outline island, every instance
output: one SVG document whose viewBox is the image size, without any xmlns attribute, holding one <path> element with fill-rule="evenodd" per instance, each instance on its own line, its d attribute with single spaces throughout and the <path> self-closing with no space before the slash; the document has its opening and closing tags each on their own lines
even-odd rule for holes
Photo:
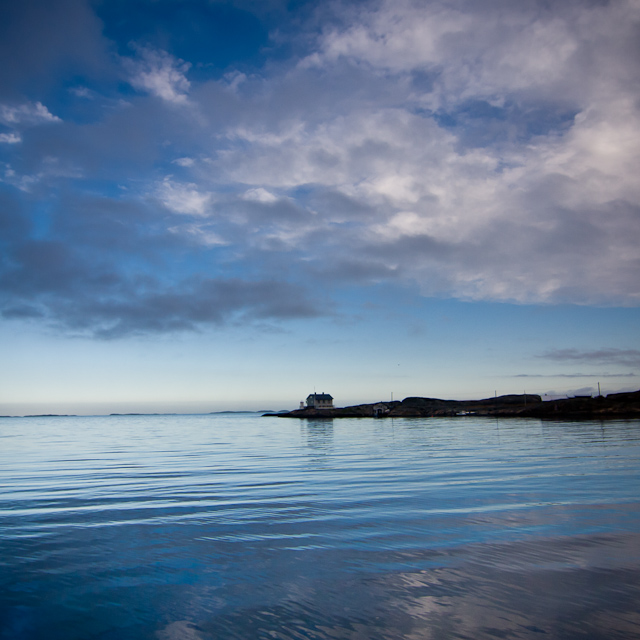
<svg viewBox="0 0 640 640">
<path fill-rule="evenodd" d="M 610 394 L 606 396 L 579 396 L 549 400 L 544 400 L 541 396 L 533 394 L 518 394 L 498 396 L 479 400 L 448 400 L 420 397 L 408 397 L 401 401 L 380 402 L 343 407 L 319 408 L 308 406 L 287 412 L 271 413 L 264 415 L 288 418 L 352 418 L 365 417 L 388 418 L 423 417 L 453 417 L 476 416 L 499 417 L 528 417 L 548 420 L 630 418 L 640 418 L 640 390 L 634 392 Z"/>
</svg>

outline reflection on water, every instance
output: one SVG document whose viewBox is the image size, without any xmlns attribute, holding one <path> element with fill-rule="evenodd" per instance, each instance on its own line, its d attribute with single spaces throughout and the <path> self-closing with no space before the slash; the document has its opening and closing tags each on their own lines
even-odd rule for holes
<svg viewBox="0 0 640 640">
<path fill-rule="evenodd" d="M 314 583 L 313 588 L 289 594 L 273 605 L 226 611 L 202 619 L 196 624 L 185 621 L 174 623 L 158 633 L 159 638 L 374 638 L 537 638 L 543 636 L 555 638 L 635 638 L 640 630 L 640 614 L 636 611 L 640 591 L 636 573 L 628 570 L 624 553 L 637 551 L 631 538 L 604 538 L 577 541 L 553 540 L 551 544 L 517 543 L 500 548 L 486 548 L 454 567 L 435 567 L 429 570 L 382 573 L 370 576 L 340 577 L 338 582 Z M 601 562 L 589 568 L 573 564 L 583 561 L 593 553 L 598 557 L 601 550 L 611 551 L 618 561 L 603 567 Z M 555 568 L 539 561 L 552 557 L 559 563 Z"/>
<path fill-rule="evenodd" d="M 299 420 L 301 431 L 308 447 L 320 454 L 326 454 L 330 452 L 333 439 L 333 418 L 325 418 L 323 419 L 309 419 Z"/>
<path fill-rule="evenodd" d="M 640 422 L 543 423 L 533 420 L 428 419 L 304 421 L 246 416 L 107 417 L 0 420 L 0 639 L 153 639 L 158 640 L 275 639 L 610 638 L 640 638 Z"/>
</svg>

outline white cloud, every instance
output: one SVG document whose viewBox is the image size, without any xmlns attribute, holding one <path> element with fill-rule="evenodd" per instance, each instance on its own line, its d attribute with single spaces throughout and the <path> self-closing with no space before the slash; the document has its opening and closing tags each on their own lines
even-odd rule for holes
<svg viewBox="0 0 640 640">
<path fill-rule="evenodd" d="M 224 75 L 224 79 L 227 83 L 227 87 L 232 93 L 236 93 L 239 89 L 240 85 L 246 82 L 247 78 L 246 74 L 238 71 L 233 71 Z"/>
<path fill-rule="evenodd" d="M 172 105 L 189 105 L 188 119 L 175 120 L 175 110 L 159 110 L 146 100 L 136 100 L 108 125 L 121 132 L 139 131 L 141 157 L 192 169 L 187 183 L 170 176 L 147 187 L 168 211 L 203 218 L 211 215 L 216 192 L 216 233 L 205 224 L 177 225 L 170 230 L 211 246 L 222 242 L 218 233 L 237 244 L 237 255 L 249 256 L 254 247 L 275 254 L 295 248 L 301 264 L 314 266 L 348 260 L 361 271 L 417 284 L 424 293 L 472 299 L 627 304 L 640 304 L 638 249 L 640 242 L 640 69 L 636 61 L 640 4 L 635 0 L 601 3 L 570 0 L 564 3 L 379 0 L 330 6 L 345 13 L 319 36 L 302 35 L 307 43 L 317 36 L 315 52 L 296 65 L 267 65 L 260 77 L 233 71 L 220 79 L 191 86 L 187 77 L 189 64 L 162 51 L 141 47 L 125 62 L 131 85 Z M 59 121 L 40 102 L 0 107 L 0 121 L 16 132 L 1 134 L 0 143 L 19 143 L 18 124 Z M 23 190 L 40 178 L 36 168 L 32 176 L 4 175 Z M 98 127 L 82 127 L 87 133 L 98 136 Z M 162 141 L 148 143 L 161 130 Z"/>
<path fill-rule="evenodd" d="M 169 231 L 174 234 L 179 235 L 185 235 L 191 237 L 197 243 L 207 246 L 222 246 L 228 244 L 222 237 L 210 229 L 206 226 L 193 223 L 191 224 L 170 227 Z"/>
<path fill-rule="evenodd" d="M 301 67 L 328 67 L 343 62 L 370 68 L 374 73 L 403 75 L 418 70 L 433 73 L 435 85 L 425 92 L 416 91 L 415 97 L 434 109 L 471 98 L 481 98 L 501 102 L 508 95 L 525 95 L 529 98 L 579 101 L 625 74 L 630 65 L 622 59 L 612 58 L 611 53 L 628 46 L 629 50 L 625 55 L 634 56 L 635 26 L 640 18 L 640 3 L 634 0 L 624 0 L 609 4 L 572 2 L 544 7 L 537 3 L 479 3 L 463 5 L 456 2 L 422 2 L 410 0 L 385 0 L 373 9 L 365 3 L 350 25 L 344 29 L 335 28 L 324 33 L 319 43 L 319 49 L 301 62 Z"/>
<path fill-rule="evenodd" d="M 33 188 L 40 183 L 53 179 L 66 178 L 80 178 L 84 174 L 76 167 L 67 162 L 62 162 L 59 158 L 51 156 L 45 156 L 40 163 L 39 171 L 32 174 L 18 174 L 9 164 L 5 165 L 4 176 L 0 178 L 0 181 L 11 185 L 26 193 L 30 192 Z"/>
<path fill-rule="evenodd" d="M 0 143 L 9 144 L 15 144 L 19 143 L 23 140 L 20 135 L 16 133 L 4 133 L 0 135 Z"/>
<path fill-rule="evenodd" d="M 191 66 L 188 62 L 175 58 L 166 52 L 145 47 L 135 47 L 139 57 L 135 60 L 127 59 L 124 62 L 130 74 L 129 81 L 134 88 L 147 92 L 167 102 L 178 105 L 188 104 L 188 94 L 190 87 L 190 83 L 185 75 Z"/>
<path fill-rule="evenodd" d="M 372 67 L 403 72 L 415 67 L 438 63 L 443 59 L 443 43 L 472 30 L 474 18 L 441 3 L 418 4 L 404 0 L 386 0 L 377 10 L 371 10 L 370 6 L 365 5 L 351 25 L 344 29 L 334 29 L 323 34 L 320 50 L 301 62 L 302 66 L 320 66 L 328 62 L 335 62 L 341 58 Z"/>
<path fill-rule="evenodd" d="M 244 200 L 258 202 L 264 204 L 268 204 L 277 202 L 278 198 L 274 195 L 265 189 L 260 187 L 261 188 L 250 189 L 245 192 L 242 197 Z"/>
<path fill-rule="evenodd" d="M 190 167 L 194 165 L 195 163 L 194 159 L 189 157 L 181 157 L 183 158 L 178 158 L 172 161 L 173 163 L 178 165 L 182 167 Z"/>
<path fill-rule="evenodd" d="M 88 88 L 81 86 L 79 87 L 73 87 L 69 89 L 70 93 L 71 93 L 77 97 L 86 99 L 91 100 L 95 99 L 96 93 Z"/>
<path fill-rule="evenodd" d="M 10 166 L 6 165 L 3 177 L 0 179 L 3 183 L 9 184 L 26 193 L 30 192 L 31 188 L 40 180 L 41 176 L 39 175 L 18 175 L 14 169 Z"/>
<path fill-rule="evenodd" d="M 425 294 L 449 294 L 468 299 L 516 300 L 522 302 L 611 302 L 634 303 L 640 300 L 636 266 L 640 227 L 625 203 L 639 203 L 637 137 L 640 125 L 626 101 L 584 115 L 565 136 L 540 137 L 530 144 L 503 149 L 459 149 L 457 137 L 431 120 L 400 109 L 354 112 L 306 131 L 294 122 L 289 130 L 276 134 L 243 132 L 243 140 L 252 140 L 252 146 L 224 152 L 220 168 L 234 181 L 264 185 L 248 190 L 243 197 L 268 202 L 273 196 L 266 188 L 291 189 L 310 184 L 333 189 L 371 208 L 375 215 L 350 221 L 357 227 L 357 235 L 342 231 L 326 235 L 337 253 L 356 258 L 362 242 L 389 262 L 402 265 L 402 272 L 420 284 Z M 349 221 L 340 210 L 324 209 L 315 224 Z M 277 234 L 305 247 L 305 236 L 296 225 L 289 235 L 283 222 Z M 371 258 L 365 251 L 360 259 Z"/>
<path fill-rule="evenodd" d="M 0 106 L 0 122 L 6 125 L 12 126 L 25 125 L 35 125 L 53 122 L 61 122 L 60 118 L 50 113 L 46 106 L 39 102 L 27 103 L 13 106 L 4 104 Z"/>
<path fill-rule="evenodd" d="M 157 196 L 164 206 L 172 211 L 182 214 L 201 216 L 206 216 L 210 213 L 211 193 L 201 193 L 195 184 L 191 183 L 179 183 L 172 181 L 170 177 L 166 177 L 158 187 L 156 191 Z"/>
<path fill-rule="evenodd" d="M 217 154 L 216 168 L 229 182 L 251 185 L 242 198 L 267 202 L 272 190 L 287 191 L 295 202 L 297 190 L 328 190 L 357 204 L 367 215 L 329 206 L 315 211 L 316 225 L 349 224 L 325 236 L 336 254 L 364 261 L 375 255 L 421 286 L 423 292 L 475 299 L 622 304 L 640 304 L 637 246 L 640 242 L 640 90 L 640 74 L 633 57 L 636 50 L 635 25 L 640 17 L 640 4 L 631 0 L 605 4 L 575 2 L 544 7 L 531 3 L 464 5 L 454 2 L 419 3 L 403 1 L 358 5 L 348 26 L 323 33 L 317 51 L 272 86 L 272 95 L 229 131 L 229 145 Z M 494 125 L 500 135 L 469 142 L 465 118 L 483 134 Z M 317 259 L 296 222 L 291 221 L 292 239 Z M 285 104 L 278 96 L 304 96 L 305 102 Z M 318 105 L 302 120 L 300 104 L 313 105 Z M 493 120 L 479 111 L 484 104 L 496 110 Z M 429 80 L 422 87 L 412 79 L 419 71 Z M 286 222 L 281 223 L 277 233 L 287 235 Z M 454 124 L 442 124 L 442 113 Z"/>
<path fill-rule="evenodd" d="M 221 167 L 233 181 L 265 185 L 248 191 L 244 197 L 270 199 L 275 197 L 264 187 L 291 188 L 307 184 L 323 185 L 337 188 L 345 194 L 375 205 L 401 210 L 418 205 L 427 198 L 430 208 L 455 208 L 459 205 L 457 189 L 451 189 L 452 180 L 472 180 L 464 176 L 468 173 L 475 175 L 476 188 L 486 190 L 486 180 L 493 177 L 497 160 L 485 152 L 456 153 L 454 136 L 438 127 L 432 120 L 413 115 L 402 109 L 385 109 L 377 111 L 355 111 L 348 116 L 340 116 L 313 129 L 302 131 L 297 122 L 292 125 L 293 131 L 272 135 L 243 133 L 243 140 L 251 139 L 253 143 L 248 149 L 244 147 L 222 153 Z"/>
</svg>

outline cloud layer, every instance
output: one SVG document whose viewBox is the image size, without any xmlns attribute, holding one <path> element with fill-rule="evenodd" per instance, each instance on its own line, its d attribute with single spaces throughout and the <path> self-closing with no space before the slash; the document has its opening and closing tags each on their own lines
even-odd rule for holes
<svg viewBox="0 0 640 640">
<path fill-rule="evenodd" d="M 252 56 L 221 62 L 202 46 L 191 51 L 179 32 L 189 21 L 134 39 L 113 15 L 98 17 L 87 2 L 64 2 L 49 24 L 38 22 L 42 45 L 31 49 L 15 41 L 0 103 L 0 187 L 2 192 L 0 285 L 5 317 L 44 318 L 60 327 L 106 335 L 185 329 L 235 320 L 256 321 L 315 316 L 342 287 L 387 282 L 418 288 L 424 294 L 468 300 L 637 306 L 640 301 L 640 59 L 640 5 L 633 0 L 611 3 L 573 0 L 565 3 L 445 0 L 430 2 L 391 1 L 325 4 L 294 12 L 275 2 L 256 18 L 270 23 L 270 46 L 255 58 L 256 43 L 245 43 Z M 45 3 L 34 2 L 5 16 L 18 31 L 51 11 Z M 229 28 L 252 22 L 240 4 L 225 13 Z M 152 4 L 140 2 L 131 10 L 141 25 Z M 171 3 L 154 3 L 156 13 Z"/>
<path fill-rule="evenodd" d="M 564 363 L 581 363 L 601 365 L 619 365 L 637 368 L 640 368 L 640 350 L 632 349 L 620 349 L 612 348 L 584 351 L 570 348 L 568 349 L 555 349 L 540 355 L 538 357 Z"/>
</svg>

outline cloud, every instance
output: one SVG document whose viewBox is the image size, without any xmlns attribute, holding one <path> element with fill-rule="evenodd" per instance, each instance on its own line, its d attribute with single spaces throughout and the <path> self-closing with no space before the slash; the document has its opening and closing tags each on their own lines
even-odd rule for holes
<svg viewBox="0 0 640 640">
<path fill-rule="evenodd" d="M 33 103 L 26 103 L 14 106 L 5 104 L 0 105 L 0 120 L 3 124 L 12 126 L 23 125 L 30 125 L 32 126 L 45 123 L 57 122 L 61 122 L 60 118 L 50 113 L 48 109 L 40 101 Z"/>
<path fill-rule="evenodd" d="M 40 298 L 40 306 L 24 303 L 7 306 L 2 310 L 2 316 L 7 319 L 44 318 L 66 332 L 106 339 L 142 334 L 192 331 L 208 326 L 221 326 L 232 322 L 251 323 L 266 321 L 279 321 L 322 316 L 328 313 L 308 297 L 301 287 L 283 281 L 226 279 L 189 279 L 169 288 L 148 282 L 138 284 L 116 278 L 107 279 L 83 278 L 78 274 L 72 274 L 63 256 L 55 256 L 48 252 L 41 259 L 50 265 L 56 264 L 51 275 L 39 279 L 37 285 L 52 294 L 58 288 L 57 295 L 53 298 L 46 296 Z M 75 285 L 88 286 L 92 280 L 99 288 L 96 295 L 78 297 L 71 291 L 65 294 L 53 280 L 61 276 L 64 283 L 76 279 Z"/>
<path fill-rule="evenodd" d="M 0 182 L 3 182 L 12 185 L 27 194 L 39 180 L 41 176 L 37 175 L 18 175 L 12 167 L 7 165 L 5 168 L 4 175 L 0 178 Z"/>
<path fill-rule="evenodd" d="M 0 70 L 0 100 L 15 104 L 24 100 L 25 95 L 53 95 L 60 83 L 65 84 L 80 77 L 89 77 L 109 82 L 116 75 L 111 66 L 110 45 L 102 35 L 103 25 L 94 13 L 90 4 L 84 0 L 59 0 L 53 3 L 46 0 L 25 0 L 19 3 L 7 2 L 0 3 L 0 22 L 2 33 L 0 40 L 0 57 L 5 61 Z"/>
<path fill-rule="evenodd" d="M 331 189 L 376 212 L 367 219 L 351 219 L 360 232 L 335 231 L 333 240 L 353 257 L 359 252 L 365 262 L 375 253 L 406 266 L 405 273 L 419 283 L 426 294 L 452 295 L 467 299 L 486 299 L 524 302 L 637 303 L 640 295 L 635 245 L 640 239 L 633 167 L 640 168 L 630 145 L 615 145 L 602 160 L 598 144 L 590 152 L 585 141 L 592 137 L 580 120 L 564 138 L 553 137 L 501 152 L 491 149 L 459 150 L 457 137 L 430 119 L 399 109 L 354 111 L 314 127 L 294 123 L 275 134 L 236 132 L 247 144 L 221 151 L 217 167 L 233 181 L 255 184 L 247 193 L 256 194 L 261 190 Z M 323 210 L 317 222 L 333 223 L 346 221 L 335 210 Z M 634 130 L 629 128 L 626 139 L 635 141 Z"/>
<path fill-rule="evenodd" d="M 588 373 L 574 373 L 568 374 L 564 373 L 556 374 L 552 373 L 546 374 L 518 374 L 511 377 L 517 378 L 599 378 L 633 378 L 638 377 L 636 373 L 600 373 L 596 374 Z"/>
<path fill-rule="evenodd" d="M 10 237 L 2 266 L 6 309 L 36 309 L 70 327 L 74 299 L 87 310 L 86 332 L 111 327 L 115 333 L 142 329 L 144 308 L 159 310 L 178 294 L 205 295 L 198 281 L 233 282 L 246 293 L 251 282 L 282 282 L 337 299 L 341 288 L 389 282 L 431 295 L 468 300 L 637 306 L 640 302 L 640 90 L 636 26 L 640 10 L 633 0 L 608 3 L 572 0 L 562 3 L 443 0 L 436 2 L 386 1 L 330 4 L 290 16 L 259 59 L 234 61 L 223 69 L 193 56 L 181 32 L 164 39 L 149 26 L 148 38 L 129 33 L 119 41 L 114 15 L 103 13 L 112 42 L 106 44 L 84 2 L 63 0 L 77 24 L 93 33 L 92 46 L 66 48 L 55 38 L 51 56 L 67 51 L 57 62 L 58 92 L 40 83 L 26 98 L 18 84 L 1 100 L 2 188 L 22 199 L 28 230 Z M 257 317 L 261 306 L 246 300 L 221 319 Z M 174 320 L 156 327 L 199 326 L 188 317 L 167 311 Z M 18 71 L 29 68 L 23 49 L 21 61 L 7 77 L 27 77 Z M 52 69 L 38 50 L 37 69 Z M 132 100 L 132 88 L 153 98 Z M 37 3 L 37 16 L 48 15 L 45 3 Z M 83 67 L 80 60 L 85 50 L 93 63 Z M 123 67 L 130 86 L 121 85 Z M 181 298 L 186 309 L 197 305 Z"/>
<path fill-rule="evenodd" d="M 150 333 L 199 330 L 208 326 L 218 327 L 231 323 L 256 324 L 317 317 L 328 314 L 330 308 L 319 292 L 312 296 L 302 284 L 282 274 L 232 274 L 233 259 L 228 259 L 228 273 L 202 275 L 213 270 L 207 251 L 214 246 L 221 251 L 223 243 L 208 225 L 172 225 L 168 230 L 150 204 L 132 203 L 111 198 L 67 195 L 57 206 L 50 221 L 52 239 L 33 238 L 35 227 L 19 202 L 0 193 L 0 241 L 3 245 L 3 259 L 0 263 L 0 312 L 6 320 L 39 320 L 66 333 L 111 338 Z M 183 221 L 182 214 L 175 214 L 172 222 Z"/>
<path fill-rule="evenodd" d="M 79 303 L 58 299 L 48 312 L 68 330 L 105 339 L 141 334 L 192 331 L 208 326 L 221 326 L 229 323 L 240 322 L 244 324 L 265 321 L 277 321 L 316 317 L 326 315 L 326 311 L 322 309 L 308 297 L 300 287 L 286 282 L 270 280 L 210 279 L 197 278 L 184 281 L 174 288 L 133 287 L 124 283 L 120 283 L 120 296 L 98 297 Z"/>
<path fill-rule="evenodd" d="M 190 167 L 194 165 L 196 161 L 192 158 L 186 157 L 181 157 L 183 158 L 178 158 L 172 161 L 174 163 L 182 167 Z"/>
<path fill-rule="evenodd" d="M 81 86 L 77 87 L 73 87 L 68 90 L 76 97 L 90 100 L 95 100 L 96 96 L 95 92 L 86 87 Z"/>
<path fill-rule="evenodd" d="M 19 134 L 15 133 L 4 133 L 0 135 L 0 143 L 9 144 L 16 144 L 21 142 L 22 138 Z"/>
<path fill-rule="evenodd" d="M 296 199 L 297 192 L 334 191 L 373 211 L 368 219 L 336 215 L 336 210 L 316 210 L 317 226 L 350 225 L 331 231 L 335 252 L 367 263 L 376 255 L 401 268 L 407 282 L 417 282 L 424 293 L 468 299 L 537 303 L 636 305 L 640 302 L 640 262 L 635 248 L 640 240 L 640 191 L 636 177 L 640 171 L 640 115 L 636 65 L 631 63 L 638 6 L 627 1 L 614 5 L 572 2 L 562 8 L 532 4 L 383 2 L 360 4 L 345 11 L 344 22 L 322 32 L 316 50 L 283 79 L 273 80 L 274 90 L 242 123 L 229 129 L 229 145 L 218 151 L 214 166 L 230 181 L 249 185 L 248 194 L 277 189 Z M 301 96 L 288 105 L 279 96 Z"/>
<path fill-rule="evenodd" d="M 325 67 L 343 62 L 366 67 L 377 73 L 405 74 L 418 72 L 435 76 L 427 83 L 428 91 L 421 91 L 414 85 L 415 99 L 432 108 L 444 107 L 471 97 L 488 99 L 495 105 L 504 104 L 505 96 L 516 95 L 525 99 L 581 100 L 593 90 L 636 72 L 627 63 L 614 70 L 618 52 L 631 53 L 635 36 L 634 25 L 640 11 L 636 2 L 628 0 L 614 4 L 592 3 L 579 0 L 552 6 L 537 2 L 510 4 L 489 1 L 474 3 L 452 1 L 427 3 L 408 0 L 384 0 L 378 4 L 365 3 L 346 11 L 345 24 L 326 29 L 320 39 L 319 48 L 300 63 L 304 67 Z M 603 56 L 599 62 L 589 58 L 597 51 Z M 614 77 L 604 78 L 600 73 L 605 67 Z"/>
<path fill-rule="evenodd" d="M 581 362 L 602 365 L 621 365 L 631 367 L 640 367 L 640 350 L 632 349 L 606 348 L 584 351 L 572 349 L 554 349 L 543 353 L 537 356 L 538 358 L 561 362 Z"/>
<path fill-rule="evenodd" d="M 170 177 L 166 177 L 157 188 L 157 196 L 164 206 L 177 213 L 189 215 L 204 216 L 210 213 L 211 194 L 199 192 L 196 184 L 190 183 L 183 184 L 171 180 Z"/>
<path fill-rule="evenodd" d="M 40 159 L 38 170 L 30 174 L 20 174 L 14 170 L 11 165 L 6 165 L 4 175 L 0 177 L 0 181 L 13 186 L 26 193 L 30 192 L 43 181 L 55 181 L 61 178 L 80 178 L 83 174 L 78 168 L 62 161 L 55 157 L 47 156 Z"/>
<path fill-rule="evenodd" d="M 188 71 L 191 65 L 183 60 L 178 59 L 163 51 L 140 46 L 135 46 L 138 57 L 134 59 L 124 59 L 124 63 L 129 72 L 129 82 L 135 88 L 149 93 L 169 103 L 177 105 L 184 105 L 188 103 L 188 95 L 190 84 L 185 75 Z"/>
<path fill-rule="evenodd" d="M 171 233 L 187 236 L 193 238 L 195 242 L 208 246 L 219 246 L 229 244 L 219 234 L 214 231 L 207 225 L 191 223 L 192 224 L 178 225 L 168 228 Z"/>
<path fill-rule="evenodd" d="M 251 189 L 246 191 L 243 195 L 243 199 L 250 201 L 258 202 L 264 204 L 269 204 L 277 202 L 278 198 L 271 193 L 265 189 L 260 187 L 260 188 Z"/>
<path fill-rule="evenodd" d="M 21 304 L 14 306 L 9 306 L 2 310 L 1 314 L 4 319 L 24 319 L 43 318 L 45 314 L 42 309 L 26 304 Z"/>
<path fill-rule="evenodd" d="M 62 123 L 61 119 L 53 114 L 40 102 L 27 102 L 19 104 L 0 104 L 0 123 L 14 130 L 7 133 L 0 133 L 0 144 L 17 145 L 23 141 L 23 136 L 21 132 L 26 129 L 40 125 L 52 123 Z M 5 178 L 10 182 L 15 173 L 9 165 L 5 173 Z M 22 180 L 23 186 L 29 181 Z"/>
</svg>

